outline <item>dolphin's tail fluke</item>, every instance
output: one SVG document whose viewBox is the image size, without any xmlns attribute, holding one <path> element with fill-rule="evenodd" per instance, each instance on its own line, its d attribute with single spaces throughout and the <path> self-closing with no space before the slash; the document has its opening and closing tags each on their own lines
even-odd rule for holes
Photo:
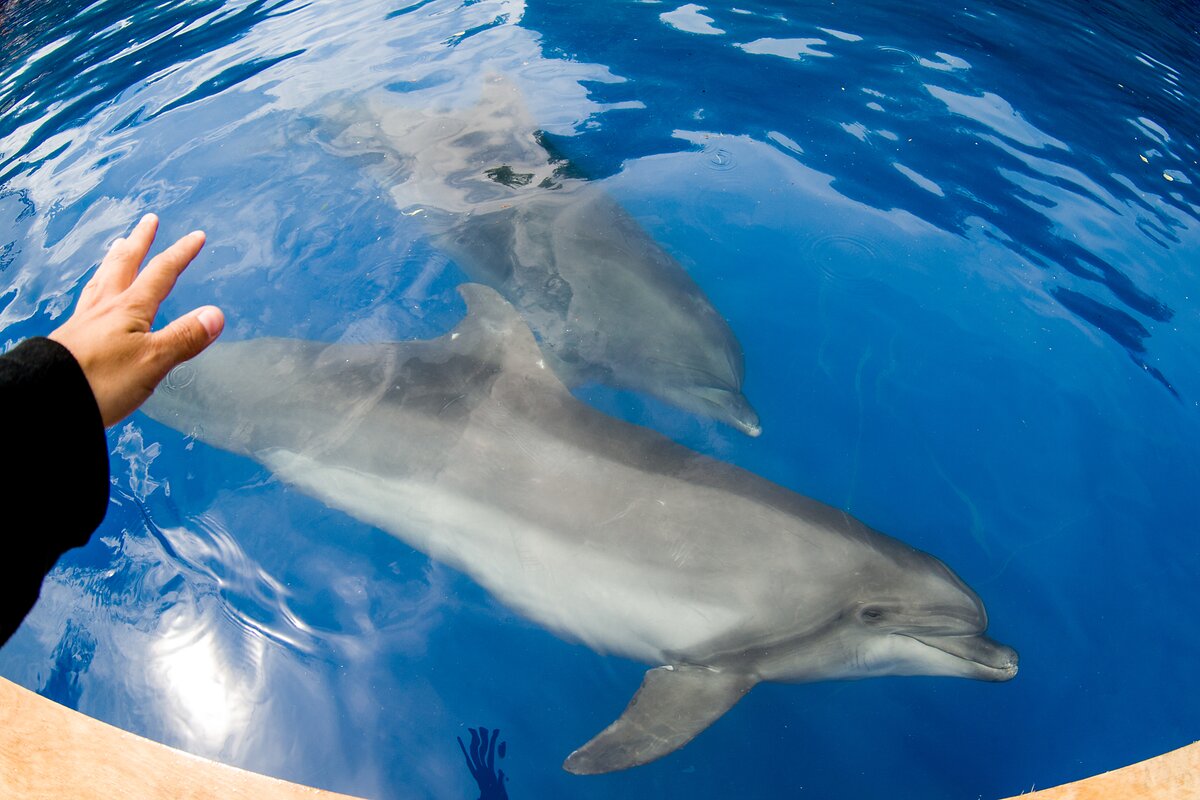
<svg viewBox="0 0 1200 800">
<path fill-rule="evenodd" d="M 759 681 L 756 677 L 695 666 L 664 666 L 647 671 L 640 688 L 620 718 L 565 760 L 563 768 L 574 774 L 597 774 L 620 770 L 648 763 L 681 748 L 738 702 Z"/>
</svg>

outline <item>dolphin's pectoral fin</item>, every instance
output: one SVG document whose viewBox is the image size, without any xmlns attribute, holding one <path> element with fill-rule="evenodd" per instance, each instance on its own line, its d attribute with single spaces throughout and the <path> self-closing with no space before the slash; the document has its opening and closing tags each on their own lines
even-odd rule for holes
<svg viewBox="0 0 1200 800">
<path fill-rule="evenodd" d="M 758 682 L 756 677 L 693 666 L 664 666 L 647 671 L 640 688 L 620 718 L 565 760 L 564 769 L 575 774 L 595 774 L 619 770 L 645 764 L 681 748 L 738 702 Z"/>
</svg>

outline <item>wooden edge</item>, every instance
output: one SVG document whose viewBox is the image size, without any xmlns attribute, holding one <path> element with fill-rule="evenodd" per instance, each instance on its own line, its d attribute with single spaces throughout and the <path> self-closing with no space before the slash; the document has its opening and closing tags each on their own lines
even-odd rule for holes
<svg viewBox="0 0 1200 800">
<path fill-rule="evenodd" d="M 0 677 L 0 795 L 6 800 L 46 800 L 53 797 L 76 800 L 109 800 L 119 797 L 172 800 L 355 800 L 346 795 L 327 792 L 238 769 L 171 748 L 117 728 L 60 705 Z"/>
<path fill-rule="evenodd" d="M 1057 787 L 1019 795 L 1024 800 L 1200 800 L 1200 741 L 1159 756 L 1116 770 Z"/>
<path fill-rule="evenodd" d="M 6 800 L 42 800 L 65 797 L 74 800 L 110 800 L 115 797 L 173 800 L 362 800 L 249 772 L 183 752 L 132 734 L 67 708 L 0 677 L 0 795 Z M 1200 800 L 1200 741 L 1133 765 L 1054 788 L 1022 794 L 1023 800 Z"/>
</svg>

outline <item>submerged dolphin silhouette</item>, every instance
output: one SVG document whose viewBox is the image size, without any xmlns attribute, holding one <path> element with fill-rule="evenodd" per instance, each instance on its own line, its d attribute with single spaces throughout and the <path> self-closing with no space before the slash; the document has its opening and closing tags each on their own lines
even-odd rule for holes
<svg viewBox="0 0 1200 800">
<path fill-rule="evenodd" d="M 874 531 L 847 514 L 728 464 L 705 457 L 651 431 L 606 416 L 574 398 L 547 367 L 529 330 L 509 304 L 488 287 L 464 285 L 469 315 L 451 332 L 434 340 L 368 345 L 268 339 L 217 345 L 173 372 L 144 407 L 152 417 L 213 445 L 255 458 L 291 485 L 468 574 L 508 606 L 556 633 L 592 647 L 654 665 L 622 717 L 565 760 L 566 770 L 594 774 L 647 763 L 686 744 L 761 681 L 799 682 L 903 674 L 947 675 L 1001 681 L 1016 674 L 1016 652 L 984 636 L 987 616 L 979 598 L 939 560 Z"/>
<path fill-rule="evenodd" d="M 568 176 L 564 163 L 547 152 L 514 84 L 494 75 L 485 80 L 481 101 L 466 111 L 401 108 L 373 99 L 331 105 L 320 114 L 323 146 L 340 155 L 359 158 L 373 178 L 388 189 L 400 210 L 426 217 L 434 241 L 475 281 L 492 286 L 517 307 L 535 334 L 551 368 L 570 386 L 596 381 L 648 393 L 685 410 L 719 420 L 755 437 L 761 429 L 758 417 L 742 393 L 744 370 L 742 350 L 731 330 L 687 273 L 599 184 Z"/>
</svg>

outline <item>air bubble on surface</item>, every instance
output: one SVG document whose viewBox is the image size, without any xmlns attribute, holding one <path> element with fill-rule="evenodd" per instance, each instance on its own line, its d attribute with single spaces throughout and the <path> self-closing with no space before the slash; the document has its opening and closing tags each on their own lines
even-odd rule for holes
<svg viewBox="0 0 1200 800">
<path fill-rule="evenodd" d="M 162 387 L 169 393 L 184 388 L 192 383 L 195 377 L 195 367 L 189 363 L 185 362 L 177 366 L 170 371 L 162 383 Z"/>
<path fill-rule="evenodd" d="M 889 46 L 881 46 L 876 49 L 883 57 L 884 62 L 897 66 L 906 66 L 919 63 L 920 58 L 912 52 L 900 48 Z"/>
<path fill-rule="evenodd" d="M 733 169 L 736 165 L 736 160 L 732 152 L 725 148 L 713 145 L 705 148 L 706 165 L 711 169 L 718 171 L 727 171 Z"/>
<path fill-rule="evenodd" d="M 867 290 L 878 271 L 879 256 L 869 239 L 861 236 L 842 234 L 832 234 L 813 239 L 801 254 L 823 277 L 823 283 L 828 286 L 853 293 L 862 293 Z"/>
</svg>

